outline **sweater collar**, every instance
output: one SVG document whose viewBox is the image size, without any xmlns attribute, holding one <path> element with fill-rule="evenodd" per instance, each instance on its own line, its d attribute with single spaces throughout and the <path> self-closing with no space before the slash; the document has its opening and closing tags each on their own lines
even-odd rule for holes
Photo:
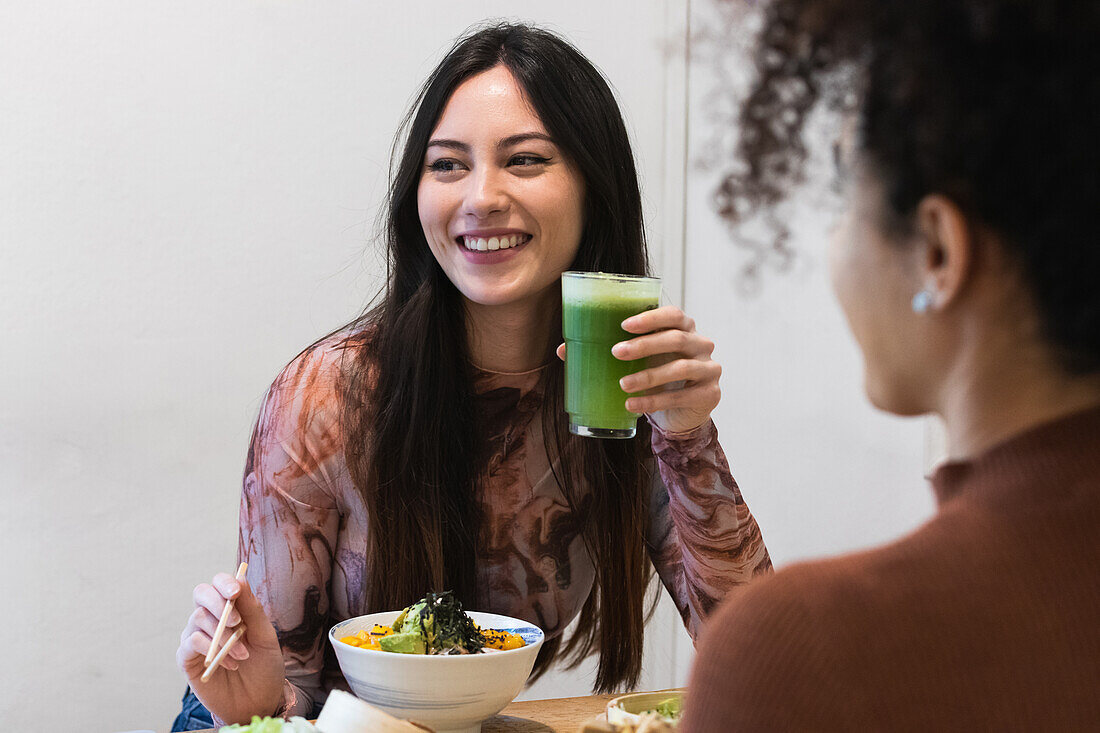
<svg viewBox="0 0 1100 733">
<path fill-rule="evenodd" d="M 475 365 L 471 365 L 473 369 L 473 386 L 475 395 L 483 395 L 495 392 L 502 389 L 518 391 L 518 395 L 526 395 L 537 390 L 549 365 L 544 365 L 535 369 L 523 372 L 497 372 L 484 369 Z"/>
<path fill-rule="evenodd" d="M 1015 493 L 1026 501 L 1043 500 L 1043 495 L 1036 496 L 1035 488 L 1037 484 L 1049 487 L 1060 494 L 1071 494 L 1100 485 L 1100 406 L 1033 427 L 993 447 L 974 459 L 962 461 L 950 461 L 940 465 L 930 478 L 939 506 L 961 496 L 1005 498 Z"/>
</svg>

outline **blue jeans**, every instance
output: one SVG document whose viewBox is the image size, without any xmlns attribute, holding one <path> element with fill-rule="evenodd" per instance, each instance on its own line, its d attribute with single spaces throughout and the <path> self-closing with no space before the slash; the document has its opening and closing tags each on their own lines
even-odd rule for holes
<svg viewBox="0 0 1100 733">
<path fill-rule="evenodd" d="M 213 720 L 211 714 L 198 699 L 188 686 L 182 699 L 182 709 L 172 725 L 171 731 L 190 731 L 214 728 Z"/>
</svg>

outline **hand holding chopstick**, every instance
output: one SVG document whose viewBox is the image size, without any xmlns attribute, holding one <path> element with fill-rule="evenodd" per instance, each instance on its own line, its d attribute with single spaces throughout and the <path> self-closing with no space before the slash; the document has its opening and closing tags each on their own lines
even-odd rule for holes
<svg viewBox="0 0 1100 733">
<path fill-rule="evenodd" d="M 183 631 L 177 653 L 177 664 L 200 701 L 219 718 L 226 721 L 247 721 L 253 714 L 272 715 L 284 702 L 285 675 L 283 654 L 274 626 L 245 576 L 246 567 L 242 564 L 235 577 L 225 573 L 219 573 L 210 582 L 197 585 L 193 594 L 194 608 Z M 229 637 L 220 644 L 221 637 Z"/>
<path fill-rule="evenodd" d="M 242 623 L 229 638 L 221 649 L 206 666 L 206 668 L 200 679 L 204 683 L 209 681 L 209 680 L 229 651 L 240 639 L 246 631 L 246 628 Z M 211 651 L 215 648 L 212 644 Z"/>
<path fill-rule="evenodd" d="M 226 603 L 211 641 L 210 648 L 203 663 L 207 669 L 204 673 L 202 681 L 208 681 L 209 676 L 225 655 L 218 655 L 218 647 L 235 602 L 233 598 Z M 239 582 L 245 578 L 245 574 L 248 566 L 247 562 L 241 562 L 234 578 Z M 223 652 L 231 646 L 235 641 L 226 644 Z M 217 655 L 219 657 L 217 663 L 212 662 Z M 240 637 L 238 633 L 237 637 L 238 641 Z"/>
</svg>

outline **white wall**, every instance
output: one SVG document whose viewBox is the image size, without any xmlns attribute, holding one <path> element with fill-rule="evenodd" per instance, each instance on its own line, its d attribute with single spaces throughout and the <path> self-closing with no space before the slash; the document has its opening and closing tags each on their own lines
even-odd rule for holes
<svg viewBox="0 0 1100 733">
<path fill-rule="evenodd" d="M 234 565 L 239 484 L 248 434 L 260 397 L 278 369 L 312 339 L 356 314 L 379 286 L 377 259 L 368 244 L 382 195 L 392 133 L 412 93 L 455 35 L 482 18 L 503 15 L 539 21 L 570 36 L 617 86 L 640 159 L 656 261 L 703 330 L 718 340 L 725 397 L 716 417 L 734 470 L 779 562 L 892 537 L 929 511 L 921 481 L 921 426 L 875 415 L 860 397 L 857 357 L 824 286 L 816 231 L 799 240 L 807 266 L 794 276 L 772 277 L 756 299 L 739 298 L 730 286 L 740 257 L 706 205 L 714 175 L 684 165 L 710 133 L 699 113 L 707 70 L 681 64 L 689 0 L 636 0 L 627 16 L 613 0 L 438 2 L 412 3 L 14 0 L 0 5 L 0 375 L 0 547 L 5 664 L 0 669 L 0 717 L 6 730 L 167 729 L 184 685 L 172 659 L 194 584 Z M 645 687 L 683 684 L 691 649 L 666 603 L 649 638 Z M 585 693 L 589 668 L 540 680 L 526 698 Z M 696 29 L 708 22 L 696 0 L 690 14 Z"/>
<path fill-rule="evenodd" d="M 412 94 L 455 36 L 477 20 L 502 15 L 539 21 L 570 36 L 615 81 L 635 135 L 652 213 L 661 208 L 664 157 L 664 0 L 636 2 L 627 18 L 613 2 L 272 2 L 27 0 L 0 4 L 0 314 L 0 487 L 7 507 L 0 517 L 5 664 L 0 667 L 0 717 L 6 729 L 45 730 L 155 728 L 166 731 L 184 685 L 173 661 L 194 584 L 234 565 L 239 484 L 249 432 L 263 390 L 281 366 L 311 340 L 357 313 L 377 289 L 377 261 L 367 247 L 384 188 L 391 138 Z M 584 674 L 546 679 L 535 692 L 540 696 L 585 692 Z"/>
</svg>

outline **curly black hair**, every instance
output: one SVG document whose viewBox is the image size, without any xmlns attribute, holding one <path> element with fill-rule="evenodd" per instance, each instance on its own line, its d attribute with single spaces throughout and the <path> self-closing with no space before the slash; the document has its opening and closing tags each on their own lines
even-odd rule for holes
<svg viewBox="0 0 1100 733">
<path fill-rule="evenodd" d="M 1044 338 L 1070 373 L 1100 373 L 1100 251 L 1095 228 L 1100 201 L 1100 3 L 1093 0 L 774 0 L 764 10 L 764 23 L 753 52 L 758 76 L 741 109 L 737 159 L 716 191 L 720 214 L 735 225 L 778 204 L 803 178 L 807 155 L 803 125 L 816 104 L 841 99 L 828 83 L 842 69 L 855 70 L 847 89 L 848 105 L 858 121 L 857 154 L 872 164 L 885 187 L 892 223 L 904 228 L 922 197 L 933 192 L 948 196 L 974 221 L 994 233 L 1020 265 L 1040 313 Z"/>
</svg>

